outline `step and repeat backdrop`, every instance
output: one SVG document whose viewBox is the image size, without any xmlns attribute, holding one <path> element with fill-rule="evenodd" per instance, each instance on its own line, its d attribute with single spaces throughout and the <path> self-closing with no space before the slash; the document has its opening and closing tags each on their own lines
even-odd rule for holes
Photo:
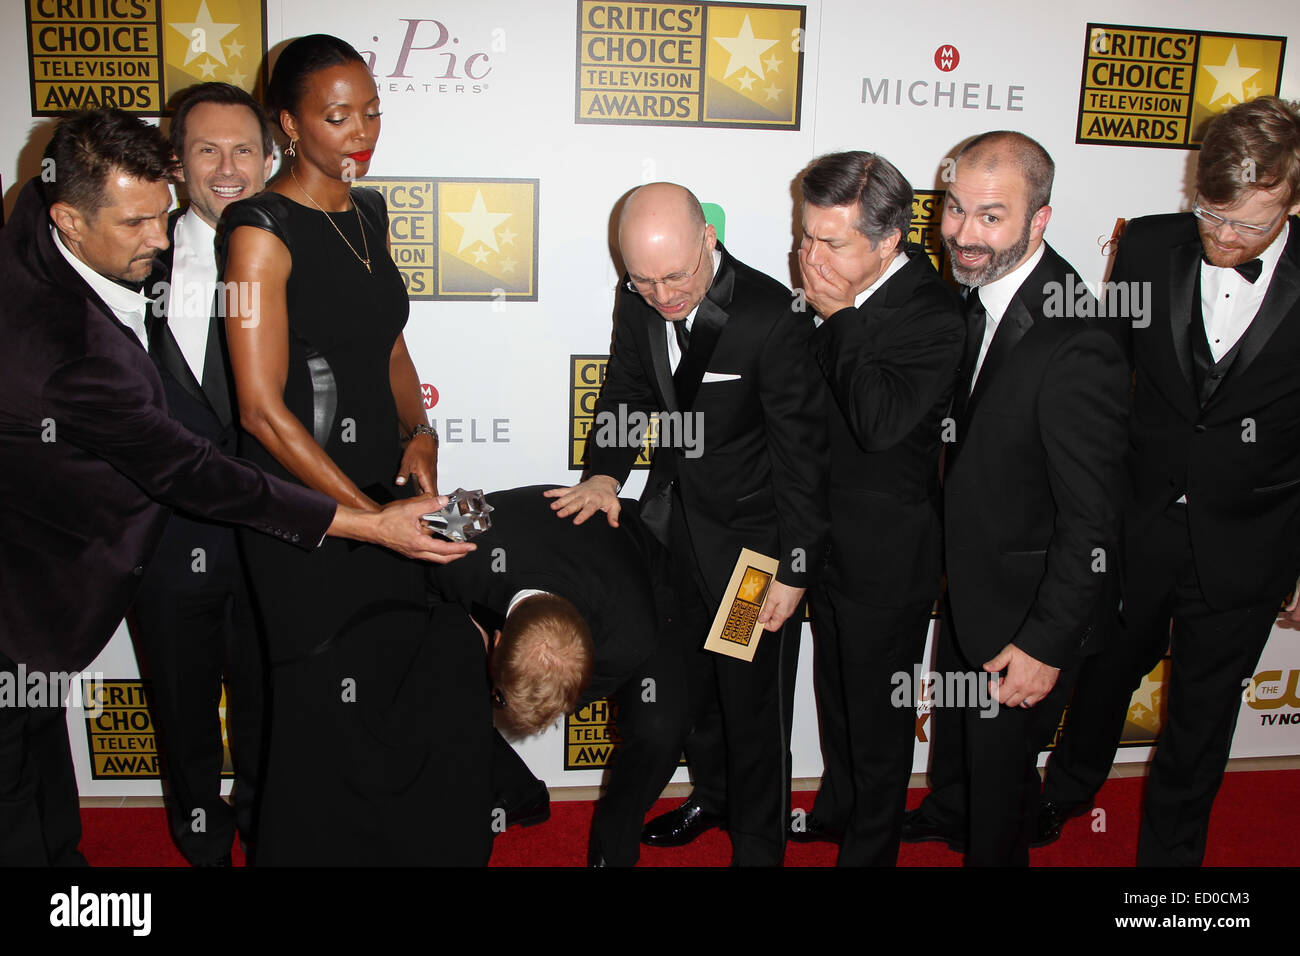
<svg viewBox="0 0 1300 956">
<path fill-rule="evenodd" d="M 1293 0 L 1230 5 L 1211 0 L 1090 0 L 1064 6 L 995 0 L 976 5 L 941 2 L 915 7 L 830 0 L 791 4 L 611 2 L 600 0 L 387 0 L 331 5 L 301 0 L 27 0 L 0 11 L 0 43 L 11 91 L 0 104 L 0 187 L 10 211 L 23 181 L 39 172 L 41 152 L 58 115 L 84 107 L 113 106 L 161 119 L 170 96 L 195 81 L 221 80 L 256 89 L 277 46 L 297 35 L 325 32 L 347 39 L 368 58 L 382 98 L 383 128 L 367 182 L 388 198 L 393 252 L 412 298 L 406 338 L 421 378 L 427 412 L 442 435 L 440 478 L 444 489 L 575 482 L 608 355 L 618 268 L 612 246 L 612 209 L 623 194 L 640 183 L 669 179 L 692 187 L 735 256 L 793 286 L 791 263 L 798 233 L 794 178 L 815 155 L 848 148 L 879 151 L 900 168 L 916 188 L 912 234 L 943 267 L 938 224 L 944 162 L 967 137 L 992 128 L 1020 129 L 1042 142 L 1058 164 L 1048 239 L 1091 284 L 1105 279 L 1118 219 L 1188 208 L 1200 126 L 1222 108 L 1265 93 L 1300 98 L 1300 70 L 1285 55 L 1300 26 Z M 126 625 L 89 669 L 103 679 L 67 712 L 83 795 L 159 793 L 155 736 Z M 1254 693 L 1244 695 L 1233 754 L 1239 756 L 1300 753 L 1300 635 L 1278 628 L 1260 661 Z M 530 766 L 552 786 L 596 785 L 617 739 L 612 705 L 600 701 L 519 747 Z M 794 775 L 812 777 L 822 770 L 811 681 L 811 643 L 805 630 L 794 730 Z M 1145 760 L 1161 722 L 1164 670 L 1158 667 L 1134 696 L 1122 760 Z M 929 707 L 917 715 L 916 770 L 927 764 Z M 638 495 L 644 472 L 637 472 L 623 495 Z"/>
</svg>

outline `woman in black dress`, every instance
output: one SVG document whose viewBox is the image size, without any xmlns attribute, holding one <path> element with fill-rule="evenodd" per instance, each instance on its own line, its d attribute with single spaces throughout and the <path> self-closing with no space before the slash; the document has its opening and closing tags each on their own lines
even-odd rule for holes
<svg viewBox="0 0 1300 956">
<path fill-rule="evenodd" d="M 484 863 L 490 850 L 490 805 L 485 767 L 492 734 L 481 637 L 462 611 L 426 608 L 424 567 L 379 548 L 330 540 L 310 554 L 267 536 L 241 538 L 264 627 L 272 671 L 270 741 L 261 806 L 258 864 Z M 227 336 L 238 396 L 242 454 L 273 474 L 305 484 L 358 509 L 375 510 L 398 495 L 437 491 L 437 435 L 427 424 L 417 375 L 401 334 L 410 309 L 401 277 L 387 250 L 388 215 L 380 193 L 350 185 L 366 171 L 380 132 L 379 99 L 369 68 L 353 48 L 335 37 L 316 35 L 295 40 L 279 55 L 268 90 L 269 105 L 289 139 L 287 168 L 259 195 L 228 207 L 221 227 L 226 283 L 249 283 L 248 309 L 227 319 Z M 456 558 L 469 548 L 447 543 L 444 559 Z"/>
</svg>

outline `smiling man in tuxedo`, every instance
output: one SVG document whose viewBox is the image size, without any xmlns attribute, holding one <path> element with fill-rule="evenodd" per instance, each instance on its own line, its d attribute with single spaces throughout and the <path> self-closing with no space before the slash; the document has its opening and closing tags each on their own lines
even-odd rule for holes
<svg viewBox="0 0 1300 956">
<path fill-rule="evenodd" d="M 262 737 L 263 676 L 258 632 L 233 527 L 177 512 L 171 516 L 134 604 L 134 633 L 150 685 L 150 703 L 157 723 L 172 837 L 192 865 L 228 865 L 236 830 L 248 848 L 255 846 L 254 823 Z M 208 439 L 225 454 L 235 453 L 236 428 L 224 341 L 224 310 L 215 308 L 217 273 L 214 244 L 221 213 L 229 203 L 261 192 L 272 167 L 273 145 L 270 129 L 258 104 L 244 91 L 227 83 L 204 83 L 183 90 L 175 104 L 169 135 L 190 204 L 168 218 L 169 247 L 159 255 L 144 290 L 153 300 L 148 322 L 149 352 L 162 377 L 170 413 L 193 432 Z M 220 797 L 223 750 L 218 708 L 225 676 L 226 720 L 234 776 L 233 807 Z"/>
<path fill-rule="evenodd" d="M 619 247 L 627 268 L 607 375 L 596 409 L 598 423 L 633 411 L 691 417 L 700 426 L 691 442 L 672 441 L 663 425 L 640 508 L 641 520 L 671 554 L 670 635 L 676 654 L 659 654 L 653 701 L 632 694 L 628 705 L 648 711 L 634 722 L 654 739 L 655 758 L 637 770 L 642 805 L 618 815 L 639 823 L 671 776 L 689 729 L 717 705 L 725 740 L 689 754 L 697 782 L 707 774 L 709 806 L 691 799 L 679 817 L 728 822 L 736 865 L 779 865 L 783 862 L 789 802 L 789 734 L 803 595 L 822 559 L 827 529 L 825 490 L 827 444 L 820 376 L 806 347 L 811 326 L 783 285 L 736 260 L 722 247 L 694 195 L 679 185 L 655 182 L 628 195 L 619 218 Z M 780 562 L 760 619 L 767 630 L 751 663 L 703 651 L 703 642 L 742 548 L 751 548 Z M 621 511 L 617 493 L 642 447 L 639 433 L 609 441 L 593 428 L 586 480 L 572 488 L 550 491 L 558 515 L 584 522 L 601 510 L 615 524 Z M 593 842 L 593 851 L 609 863 L 633 864 L 637 853 L 635 834 L 619 833 L 614 846 Z"/>
<path fill-rule="evenodd" d="M 936 655 L 936 669 L 949 687 L 968 674 L 979 693 L 960 702 L 943 699 L 933 714 L 932 793 L 905 821 L 904 840 L 938 839 L 966 847 L 969 865 L 1027 865 L 1040 788 L 1035 759 L 1054 733 L 1082 656 L 1095 652 L 1094 630 L 1113 608 L 1107 584 L 1118 543 L 1118 514 L 1129 379 L 1121 349 L 1110 332 L 1054 307 L 1065 288 L 1082 286 L 1077 274 L 1044 240 L 1055 166 L 1043 147 L 1020 132 L 998 131 L 979 135 L 959 151 L 946 195 L 941 228 L 956 279 L 967 288 L 967 342 L 953 407 L 957 438 L 945 455 L 944 515 L 948 602 Z"/>
<path fill-rule="evenodd" d="M 1110 281 L 1120 286 L 1142 283 L 1150 287 L 1151 315 L 1131 329 L 1135 385 L 1131 442 L 1133 493 L 1125 514 L 1124 637 L 1083 669 L 1061 745 L 1049 763 L 1039 840 L 1050 843 L 1068 817 L 1087 811 L 1111 768 L 1133 690 L 1172 644 L 1167 713 L 1149 775 L 1138 852 L 1140 865 L 1188 866 L 1202 863 L 1211 807 L 1222 780 L 1240 705 L 1280 606 L 1300 573 L 1300 298 L 1300 112 L 1275 96 L 1236 105 L 1211 123 L 1201 144 L 1192 212 L 1135 218 L 1124 230 Z M 1284 616 L 1300 622 L 1294 598 Z"/>
<path fill-rule="evenodd" d="M 825 768 L 817 800 L 802 829 L 792 824 L 791 840 L 836 839 L 843 834 L 839 865 L 895 865 L 915 742 L 915 700 L 895 707 L 896 674 L 912 675 L 921 662 L 934 602 L 939 593 L 941 556 L 938 473 L 943 418 L 948 412 L 966 333 L 958 297 L 940 278 L 923 249 L 907 243 L 914 190 L 900 172 L 880 155 L 860 151 L 823 155 L 801 178 L 803 240 L 798 253 L 806 296 L 819 315 L 811 346 L 834 402 L 829 410 L 831 551 L 825 579 L 813 592 L 814 679 Z"/>
</svg>

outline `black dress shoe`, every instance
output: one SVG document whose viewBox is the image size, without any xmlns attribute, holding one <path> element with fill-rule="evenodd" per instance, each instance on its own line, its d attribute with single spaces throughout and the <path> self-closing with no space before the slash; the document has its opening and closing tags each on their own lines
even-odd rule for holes
<svg viewBox="0 0 1300 956">
<path fill-rule="evenodd" d="M 801 843 L 824 842 L 838 844 L 842 841 L 843 831 L 826 824 L 818 818 L 809 813 L 803 815 L 802 819 L 792 816 L 788 829 L 787 838 L 790 842 Z"/>
<path fill-rule="evenodd" d="M 604 868 L 609 866 L 604 857 L 598 842 L 594 838 L 590 838 L 587 856 L 587 867 L 592 868 Z"/>
<path fill-rule="evenodd" d="M 1093 808 L 1092 801 L 1065 804 L 1044 800 L 1040 805 L 1035 831 L 1030 843 L 1031 848 L 1039 848 L 1053 843 L 1060 837 L 1063 826 L 1069 819 L 1083 815 Z"/>
<path fill-rule="evenodd" d="M 507 829 L 514 826 L 529 827 L 540 824 L 548 820 L 551 815 L 549 793 L 548 789 L 543 786 L 530 796 L 514 806 L 506 809 L 505 814 L 505 825 Z"/>
<path fill-rule="evenodd" d="M 725 817 L 703 810 L 692 798 L 676 809 L 663 814 L 646 824 L 641 832 L 641 842 L 647 845 L 659 847 L 677 847 L 687 845 L 704 832 L 714 828 L 726 828 Z"/>
<path fill-rule="evenodd" d="M 922 809 L 918 808 L 905 813 L 901 835 L 901 841 L 907 843 L 942 842 L 955 852 L 964 853 L 964 837 L 952 833 L 941 827 L 923 813 Z"/>
</svg>

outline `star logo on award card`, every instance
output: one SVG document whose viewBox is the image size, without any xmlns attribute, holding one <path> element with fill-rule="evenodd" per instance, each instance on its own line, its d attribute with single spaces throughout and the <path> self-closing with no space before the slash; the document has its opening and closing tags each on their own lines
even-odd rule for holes
<svg viewBox="0 0 1300 956">
<path fill-rule="evenodd" d="M 260 0 L 158 0 L 161 10 L 164 93 L 168 103 L 181 89 L 202 81 L 222 81 L 250 90 L 256 82 L 256 69 L 265 48 L 264 10 Z"/>
<path fill-rule="evenodd" d="M 719 4 L 706 7 L 706 44 L 704 121 L 708 124 L 781 127 L 794 128 L 797 124 L 799 87 L 802 68 L 802 33 L 804 9 Z"/>
<path fill-rule="evenodd" d="M 537 230 L 538 184 L 536 180 L 440 179 L 436 181 L 437 278 L 435 299 L 535 300 L 537 296 Z"/>
<path fill-rule="evenodd" d="M 1159 663 L 1144 679 L 1132 696 L 1123 737 L 1125 743 L 1134 744 L 1153 741 L 1159 733 L 1164 718 L 1163 709 L 1164 688 L 1168 675 L 1169 662 L 1165 660 Z"/>
</svg>

